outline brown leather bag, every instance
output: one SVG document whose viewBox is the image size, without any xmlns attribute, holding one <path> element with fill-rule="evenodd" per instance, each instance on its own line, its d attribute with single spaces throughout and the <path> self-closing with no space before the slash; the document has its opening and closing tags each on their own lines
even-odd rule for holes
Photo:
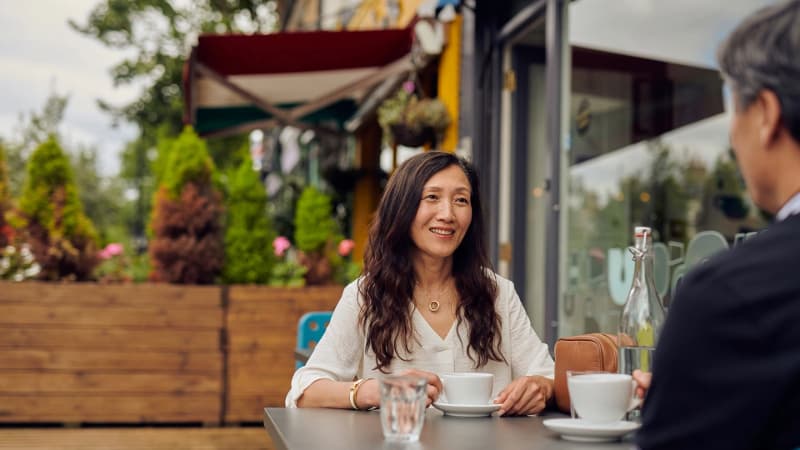
<svg viewBox="0 0 800 450">
<path fill-rule="evenodd" d="M 617 335 L 602 333 L 591 333 L 562 338 L 557 341 L 554 348 L 555 356 L 555 377 L 554 381 L 556 405 L 563 412 L 570 413 L 570 401 L 566 377 L 566 370 L 587 371 L 596 371 L 617 372 Z"/>
</svg>

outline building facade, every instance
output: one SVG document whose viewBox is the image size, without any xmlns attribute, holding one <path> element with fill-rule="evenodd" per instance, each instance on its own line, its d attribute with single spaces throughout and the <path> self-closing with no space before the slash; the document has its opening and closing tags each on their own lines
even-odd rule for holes
<svg viewBox="0 0 800 450">
<path fill-rule="evenodd" d="M 484 2 L 463 9 L 461 137 L 481 171 L 484 196 L 489 207 L 491 250 L 498 271 L 514 281 L 537 331 L 551 344 L 561 336 L 597 331 L 614 333 L 632 276 L 633 263 L 627 252 L 635 226 L 644 225 L 654 228 L 656 284 L 667 306 L 682 275 L 713 253 L 735 245 L 765 226 L 768 221 L 751 202 L 730 151 L 726 93 L 714 59 L 717 46 L 739 20 L 769 2 L 764 0 L 735 0 L 722 5 L 686 0 L 663 2 L 647 0 L 542 0 L 534 1 Z"/>
</svg>

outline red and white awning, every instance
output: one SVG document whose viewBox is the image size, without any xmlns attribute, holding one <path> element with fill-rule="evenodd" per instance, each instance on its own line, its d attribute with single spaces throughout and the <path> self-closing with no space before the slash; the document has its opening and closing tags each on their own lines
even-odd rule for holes
<svg viewBox="0 0 800 450">
<path fill-rule="evenodd" d="M 209 135 L 248 131 L 274 122 L 288 124 L 310 123 L 333 119 L 341 123 L 349 118 L 365 95 L 379 83 L 392 76 L 414 70 L 412 58 L 413 32 L 410 28 L 366 31 L 325 31 L 280 33 L 260 35 L 201 35 L 184 69 L 185 122 L 192 124 L 201 135 Z"/>
</svg>

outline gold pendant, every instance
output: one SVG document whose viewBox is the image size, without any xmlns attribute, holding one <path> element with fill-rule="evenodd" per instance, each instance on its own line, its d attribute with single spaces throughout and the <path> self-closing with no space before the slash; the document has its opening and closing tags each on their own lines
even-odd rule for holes
<svg viewBox="0 0 800 450">
<path fill-rule="evenodd" d="M 429 302 L 428 309 L 432 312 L 436 312 L 439 310 L 440 304 L 438 301 L 434 300 Z"/>
</svg>

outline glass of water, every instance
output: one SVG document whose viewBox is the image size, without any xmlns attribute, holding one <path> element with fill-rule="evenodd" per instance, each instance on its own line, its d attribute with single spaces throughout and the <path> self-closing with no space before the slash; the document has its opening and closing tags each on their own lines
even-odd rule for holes
<svg viewBox="0 0 800 450">
<path fill-rule="evenodd" d="M 381 398 L 380 413 L 383 432 L 385 439 L 391 441 L 400 441 L 413 442 L 418 441 L 424 421 L 425 410 L 427 399 L 427 379 L 411 376 L 398 376 L 390 375 L 380 378 L 380 390 Z"/>
</svg>

